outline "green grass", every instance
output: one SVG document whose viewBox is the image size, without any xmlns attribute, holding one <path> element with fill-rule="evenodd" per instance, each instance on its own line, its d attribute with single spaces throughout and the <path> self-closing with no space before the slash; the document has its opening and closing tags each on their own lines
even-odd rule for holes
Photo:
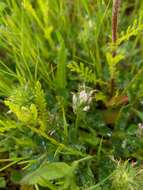
<svg viewBox="0 0 143 190">
<path fill-rule="evenodd" d="M 143 40 L 142 36 L 143 26 L 143 2 L 138 0 L 132 1 L 121 1 L 118 17 L 117 40 L 113 40 L 112 33 L 113 29 L 112 18 L 113 0 L 108 0 L 1 0 L 0 5 L 0 188 L 11 189 L 16 186 L 21 190 L 34 190 L 142 190 L 143 181 L 142 167 L 143 155 L 143 128 L 143 60 Z"/>
</svg>

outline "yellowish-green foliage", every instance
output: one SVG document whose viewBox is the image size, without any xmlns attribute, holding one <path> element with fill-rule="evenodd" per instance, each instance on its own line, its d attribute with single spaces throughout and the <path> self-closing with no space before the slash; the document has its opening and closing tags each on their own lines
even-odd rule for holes
<svg viewBox="0 0 143 190">
<path fill-rule="evenodd" d="M 79 77 L 80 80 L 86 82 L 95 82 L 96 80 L 96 76 L 94 72 L 93 74 L 93 72 L 88 66 L 84 66 L 84 65 L 81 61 L 79 64 L 75 62 L 73 62 L 69 64 L 68 67 L 70 70 L 72 72 L 76 73 Z"/>
<path fill-rule="evenodd" d="M 117 45 L 121 45 L 120 44 L 127 41 L 133 36 L 141 35 L 143 28 L 143 13 L 142 13 L 137 17 L 139 18 L 135 19 L 133 23 L 129 26 L 128 26 L 126 31 L 122 31 L 117 41 Z"/>
<path fill-rule="evenodd" d="M 48 121 L 48 114 L 46 107 L 46 103 L 44 91 L 41 89 L 41 85 L 39 81 L 37 83 L 36 81 L 35 87 L 29 92 L 28 92 L 26 87 L 17 89 L 14 93 L 15 96 L 10 96 L 6 101 L 5 99 L 5 104 L 9 107 L 10 111 L 16 115 L 17 119 L 26 125 L 31 125 L 36 127 L 40 127 L 40 129 L 44 131 L 48 129 L 47 121 Z M 32 102 L 28 102 L 29 97 L 27 96 L 31 96 L 32 97 L 30 101 Z M 25 89 L 22 94 L 22 88 L 23 90 Z M 26 98 L 28 99 L 25 99 Z"/>
<path fill-rule="evenodd" d="M 8 107 L 9 105 L 10 110 L 14 113 L 15 113 L 19 121 L 23 122 L 25 124 L 30 124 L 28 125 L 34 124 L 35 124 L 35 123 L 37 119 L 37 110 L 35 105 L 33 104 L 32 103 L 30 107 L 21 106 L 21 107 L 18 105 L 14 104 L 10 101 L 6 100 L 8 101 L 5 101 L 5 103 Z"/>
<path fill-rule="evenodd" d="M 41 130 L 45 131 L 46 130 L 48 126 L 47 127 L 48 123 L 48 113 L 46 103 L 45 95 L 43 90 L 42 90 L 40 82 L 37 82 L 35 86 L 35 99 L 34 101 L 37 109 L 38 115 L 38 123 L 40 126 Z"/>
<path fill-rule="evenodd" d="M 110 77 L 113 79 L 114 78 L 116 78 L 118 70 L 117 69 L 117 65 L 120 61 L 124 59 L 124 55 L 120 54 L 119 54 L 114 57 L 113 57 L 111 53 L 107 53 L 106 55 L 107 61 L 109 68 Z"/>
<path fill-rule="evenodd" d="M 5 121 L 1 120 L 0 121 L 0 133 L 3 133 L 9 131 L 13 129 L 15 129 L 19 127 L 20 127 L 20 125 L 14 121 L 12 120 L 3 120 Z"/>
</svg>

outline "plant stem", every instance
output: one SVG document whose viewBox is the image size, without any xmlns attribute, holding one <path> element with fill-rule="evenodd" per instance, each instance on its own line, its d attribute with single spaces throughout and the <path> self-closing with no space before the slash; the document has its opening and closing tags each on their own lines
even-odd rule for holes
<svg viewBox="0 0 143 190">
<path fill-rule="evenodd" d="M 114 48 L 113 47 L 113 51 L 112 54 L 114 58 L 116 54 L 115 46 L 116 46 L 117 37 L 118 23 L 118 18 L 119 10 L 121 2 L 121 0 L 113 0 L 113 4 L 112 15 L 112 41 Z"/>
<path fill-rule="evenodd" d="M 115 57 L 116 55 L 116 45 L 117 39 L 118 23 L 118 18 L 119 10 L 121 2 L 121 0 L 113 0 L 112 16 L 112 43 L 113 47 L 112 52 L 112 57 Z M 110 85 L 110 95 L 112 96 L 114 92 L 115 84 L 115 79 L 113 78 L 111 78 Z"/>
</svg>

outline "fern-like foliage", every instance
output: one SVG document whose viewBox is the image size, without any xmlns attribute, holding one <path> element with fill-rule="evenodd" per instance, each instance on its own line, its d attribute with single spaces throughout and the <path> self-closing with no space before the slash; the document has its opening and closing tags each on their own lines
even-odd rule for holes
<svg viewBox="0 0 143 190">
<path fill-rule="evenodd" d="M 34 101 L 33 87 L 32 87 L 28 84 L 24 85 L 22 85 L 18 86 L 11 90 L 11 93 L 8 99 L 6 99 L 12 102 L 12 103 L 20 106 L 20 107 L 24 106 L 28 107 L 27 106 L 29 107 Z"/>
<path fill-rule="evenodd" d="M 119 54 L 114 57 L 113 57 L 111 53 L 107 53 L 106 55 L 107 61 L 109 68 L 110 77 L 113 79 L 114 77 L 115 79 L 118 73 L 117 68 L 117 64 L 125 57 L 121 54 Z"/>
<path fill-rule="evenodd" d="M 48 114 L 46 108 L 46 103 L 44 91 L 42 90 L 40 82 L 38 80 L 35 85 L 33 89 L 32 90 L 30 86 L 26 88 L 26 91 L 23 91 L 21 94 L 21 86 L 20 88 L 16 90 L 17 94 L 11 95 L 6 101 L 5 99 L 5 104 L 8 106 L 12 113 L 14 113 L 19 121 L 23 123 L 25 125 L 38 127 L 41 130 L 45 131 L 47 127 L 47 119 Z M 28 98 L 29 95 L 32 98 Z M 28 97 L 27 98 L 27 99 L 24 98 Z M 23 89 L 25 89 L 24 87 Z"/>
<path fill-rule="evenodd" d="M 143 15 L 141 14 L 138 19 L 135 19 L 132 25 L 129 26 L 125 32 L 121 32 L 121 36 L 119 37 L 117 41 L 117 45 L 120 45 L 122 42 L 127 41 L 128 41 L 130 37 L 135 36 L 136 36 L 142 32 L 143 28 Z"/>
<path fill-rule="evenodd" d="M 45 130 L 44 131 L 46 130 L 48 115 L 46 107 L 46 103 L 44 91 L 42 90 L 40 82 L 38 81 L 35 86 L 35 103 L 38 113 L 38 122 L 41 128 L 41 130 Z"/>
<path fill-rule="evenodd" d="M 0 120 L 0 133 L 4 133 L 16 128 L 19 128 L 21 126 L 19 124 L 12 120 Z"/>
<path fill-rule="evenodd" d="M 78 74 L 80 78 L 80 80 L 84 81 L 85 82 L 95 82 L 96 80 L 96 76 L 94 72 L 93 74 L 93 72 L 89 67 L 85 66 L 84 65 L 81 61 L 80 64 L 76 63 L 77 62 L 73 62 L 69 64 L 68 67 L 72 73 L 73 72 L 74 72 Z"/>
<path fill-rule="evenodd" d="M 35 105 L 33 104 L 32 103 L 30 107 L 26 107 L 24 106 L 20 107 L 20 106 L 15 104 L 12 102 L 8 100 L 6 100 L 5 103 L 8 107 L 9 105 L 10 110 L 17 116 L 18 120 L 24 123 L 25 124 L 35 124 L 37 119 L 37 109 Z"/>
</svg>

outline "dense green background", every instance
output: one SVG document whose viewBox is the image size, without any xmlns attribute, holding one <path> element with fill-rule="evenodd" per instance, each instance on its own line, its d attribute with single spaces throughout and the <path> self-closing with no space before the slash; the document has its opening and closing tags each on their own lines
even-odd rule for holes
<svg viewBox="0 0 143 190">
<path fill-rule="evenodd" d="M 112 12 L 113 4 L 112 0 L 14 0 L 0 0 L 0 7 L 0 186 L 8 190 L 17 188 L 23 190 L 29 189 L 74 190 L 141 190 L 143 181 L 142 169 L 143 153 L 143 83 L 143 5 L 142 0 L 128 1 L 121 1 L 118 22 L 118 36 L 116 44 L 112 44 Z M 112 56 L 112 52 L 116 49 L 116 57 Z"/>
</svg>

